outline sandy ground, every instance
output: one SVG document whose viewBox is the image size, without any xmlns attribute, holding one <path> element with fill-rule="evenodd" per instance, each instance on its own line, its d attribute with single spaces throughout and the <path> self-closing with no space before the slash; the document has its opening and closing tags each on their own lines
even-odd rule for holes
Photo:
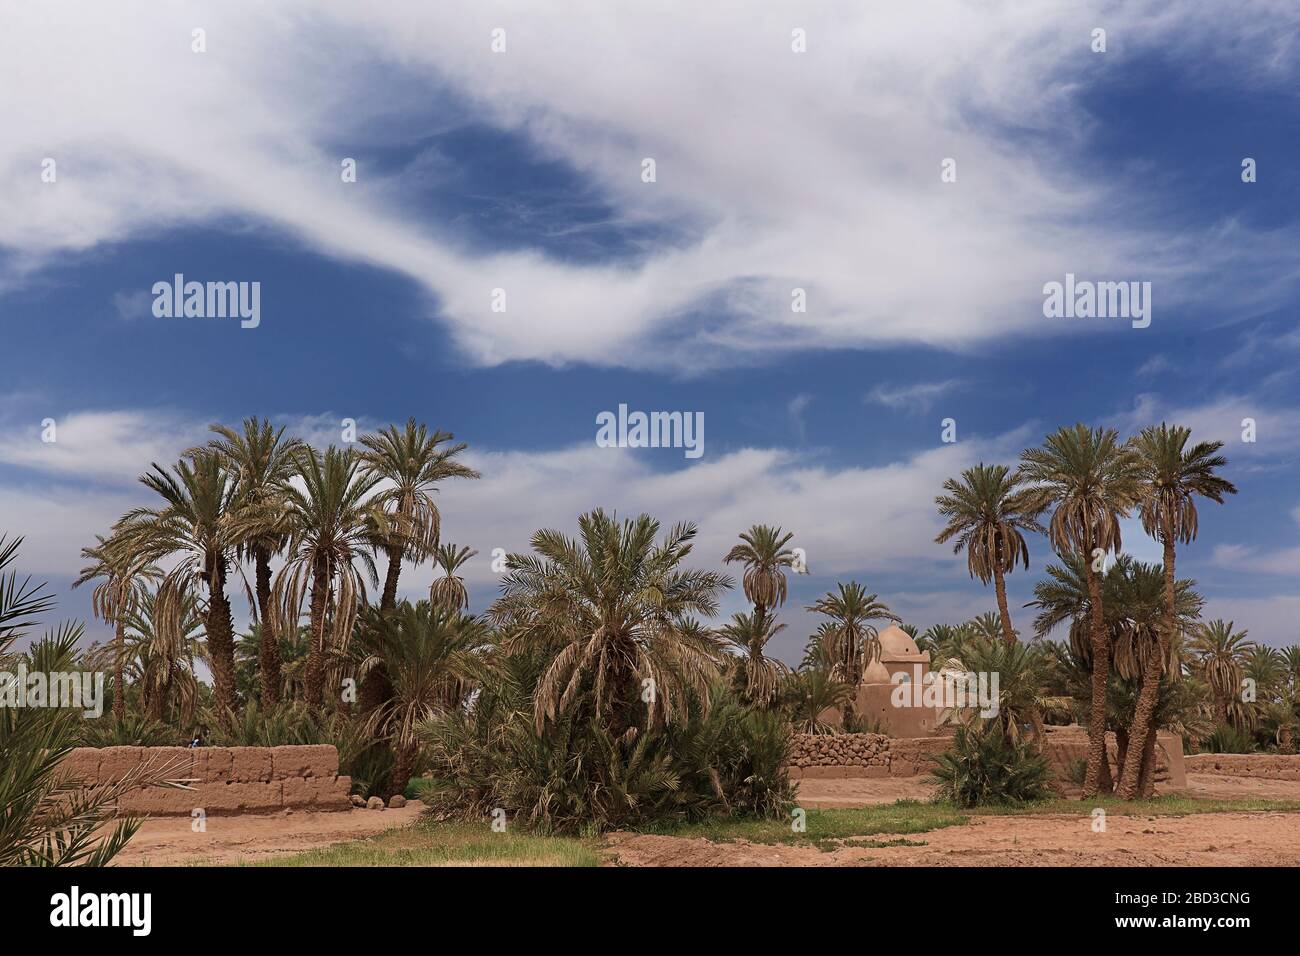
<svg viewBox="0 0 1300 956">
<path fill-rule="evenodd" d="M 1110 814 L 1105 833 L 1095 833 L 1088 814 L 1023 817 L 981 817 L 969 824 L 904 837 L 925 846 L 870 848 L 848 845 L 825 852 L 813 846 L 752 844 L 747 842 L 714 843 L 701 839 L 619 833 L 609 836 L 611 862 L 636 866 L 1150 866 L 1300 866 L 1300 813 L 1218 813 L 1175 817 L 1128 817 Z M 900 835 L 876 834 L 869 839 L 888 842 Z"/>
<path fill-rule="evenodd" d="M 206 821 L 206 832 L 193 832 L 190 819 L 182 817 L 161 817 L 147 820 L 113 864 L 119 866 L 182 865 L 208 865 L 222 863 L 249 862 L 271 855 L 294 853 L 358 839 L 413 822 L 424 807 L 419 801 L 410 801 L 405 807 L 379 811 L 362 809 L 334 812 L 228 816 L 210 816 Z"/>
<path fill-rule="evenodd" d="M 1109 815 L 1105 833 L 1094 833 L 1090 814 L 976 818 L 968 825 L 908 835 L 876 834 L 864 839 L 881 842 L 902 838 L 925 846 L 871 848 L 842 844 L 827 852 L 812 846 L 754 844 L 743 841 L 716 844 L 703 839 L 617 833 L 609 837 L 610 862 L 638 866 L 891 866 L 1147 866 L 1151 865 L 1300 866 L 1300 813 L 1254 813 L 1221 813 L 1166 817 Z M 846 780 L 803 780 L 797 802 L 807 808 L 864 806 L 908 798 L 927 800 L 932 790 L 921 777 Z M 1300 800 L 1300 782 L 1194 774 L 1188 775 L 1188 794 L 1203 799 L 1262 798 Z"/>
<path fill-rule="evenodd" d="M 1026 866 L 1033 865 L 1300 865 L 1300 813 L 1225 813 L 1178 817 L 1110 816 L 1106 833 L 1093 833 L 1090 815 L 978 818 L 969 824 L 904 837 L 926 845 L 882 848 L 842 845 L 828 852 L 812 846 L 709 842 L 705 839 L 616 833 L 608 838 L 610 863 L 647 866 L 920 865 Z M 412 823 L 423 808 L 417 800 L 398 810 L 208 817 L 206 832 L 194 833 L 189 818 L 159 818 L 147 821 L 114 863 L 119 866 L 192 865 L 244 862 L 346 842 Z M 807 780 L 800 784 L 799 805 L 809 808 L 852 807 L 931 797 L 931 786 L 920 777 L 847 780 Z M 1300 782 L 1193 774 L 1187 778 L 1191 795 L 1207 799 L 1256 797 L 1300 800 Z M 886 842 L 900 835 L 877 834 L 865 839 Z"/>
</svg>

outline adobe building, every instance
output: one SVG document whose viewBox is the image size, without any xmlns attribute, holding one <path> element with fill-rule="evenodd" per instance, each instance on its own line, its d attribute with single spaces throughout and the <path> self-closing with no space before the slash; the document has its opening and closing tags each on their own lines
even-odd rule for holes
<svg viewBox="0 0 1300 956">
<path fill-rule="evenodd" d="M 900 707 L 895 704 L 895 692 L 901 684 L 913 682 L 917 674 L 927 674 L 930 669 L 930 653 L 919 649 L 913 639 L 897 625 L 891 625 L 879 633 L 880 657 L 869 664 L 856 691 L 854 710 L 859 719 L 887 736 L 912 738 L 933 736 L 948 712 L 945 708 L 922 705 L 912 694 L 900 695 L 907 698 Z M 841 716 L 838 710 L 829 709 L 821 714 L 821 719 L 835 726 L 840 726 Z"/>
</svg>

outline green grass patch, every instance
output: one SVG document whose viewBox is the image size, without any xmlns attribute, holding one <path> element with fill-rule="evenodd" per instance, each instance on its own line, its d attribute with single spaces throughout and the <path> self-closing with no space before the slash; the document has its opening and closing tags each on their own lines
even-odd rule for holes
<svg viewBox="0 0 1300 956">
<path fill-rule="evenodd" d="M 1259 799 L 1207 800 L 1173 795 L 1140 801 L 1125 802 L 1112 797 L 1100 797 L 1086 802 L 1072 799 L 1053 799 L 1016 807 L 982 807 L 964 811 L 949 804 L 908 800 L 859 808 L 807 809 L 805 832 L 793 832 L 791 819 L 769 820 L 721 818 L 691 823 L 650 828 L 642 832 L 708 839 L 717 843 L 744 840 L 755 843 L 810 844 L 831 847 L 852 839 L 882 834 L 918 834 L 951 826 L 964 825 L 977 816 L 1089 815 L 1098 806 L 1115 815 L 1140 816 L 1180 816 L 1203 813 L 1269 811 L 1300 811 L 1300 801 Z M 907 845 L 906 841 L 875 841 L 850 845 L 872 846 Z"/>
<path fill-rule="evenodd" d="M 563 837 L 550 837 L 508 832 L 494 833 L 487 824 L 421 820 L 407 827 L 397 828 L 368 838 L 292 855 L 273 858 L 250 865 L 299 867 L 438 866 L 546 866 L 576 867 L 595 866 L 601 863 L 598 848 L 594 841 Z"/>
</svg>

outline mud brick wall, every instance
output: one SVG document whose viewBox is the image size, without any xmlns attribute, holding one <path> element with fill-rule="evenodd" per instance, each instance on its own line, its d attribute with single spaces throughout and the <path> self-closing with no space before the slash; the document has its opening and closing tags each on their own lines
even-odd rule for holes
<svg viewBox="0 0 1300 956">
<path fill-rule="evenodd" d="M 1227 776 L 1244 776 L 1282 780 L 1300 780 L 1300 755 L 1260 754 L 1197 754 L 1184 757 L 1186 772 Z"/>
<path fill-rule="evenodd" d="M 72 751 L 59 766 L 69 779 L 88 786 L 114 782 L 141 765 L 170 779 L 186 781 L 190 789 L 144 787 L 131 790 L 119 801 L 119 815 L 189 815 L 197 808 L 209 815 L 275 812 L 290 809 L 322 811 L 350 809 L 350 777 L 338 775 L 338 754 L 333 744 L 271 747 L 133 747 L 79 748 Z"/>
<path fill-rule="evenodd" d="M 880 734 L 862 733 L 856 734 L 822 735 L 792 734 L 789 768 L 791 779 L 910 776 L 926 773 L 934 762 L 934 756 L 951 746 L 951 740 L 945 737 L 923 738 L 891 738 Z"/>
</svg>

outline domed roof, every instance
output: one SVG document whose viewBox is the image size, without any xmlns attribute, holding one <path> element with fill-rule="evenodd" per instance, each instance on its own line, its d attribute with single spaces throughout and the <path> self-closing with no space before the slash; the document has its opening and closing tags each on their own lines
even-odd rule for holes
<svg viewBox="0 0 1300 956">
<path fill-rule="evenodd" d="M 891 682 L 890 672 L 879 659 L 874 659 L 868 665 L 865 670 L 862 677 L 861 683 L 866 684 L 887 684 Z"/>
<path fill-rule="evenodd" d="M 879 633 L 879 640 L 881 648 L 881 657 L 885 659 L 891 659 L 903 656 L 916 656 L 921 653 L 914 640 L 896 624 L 892 624 Z"/>
</svg>

